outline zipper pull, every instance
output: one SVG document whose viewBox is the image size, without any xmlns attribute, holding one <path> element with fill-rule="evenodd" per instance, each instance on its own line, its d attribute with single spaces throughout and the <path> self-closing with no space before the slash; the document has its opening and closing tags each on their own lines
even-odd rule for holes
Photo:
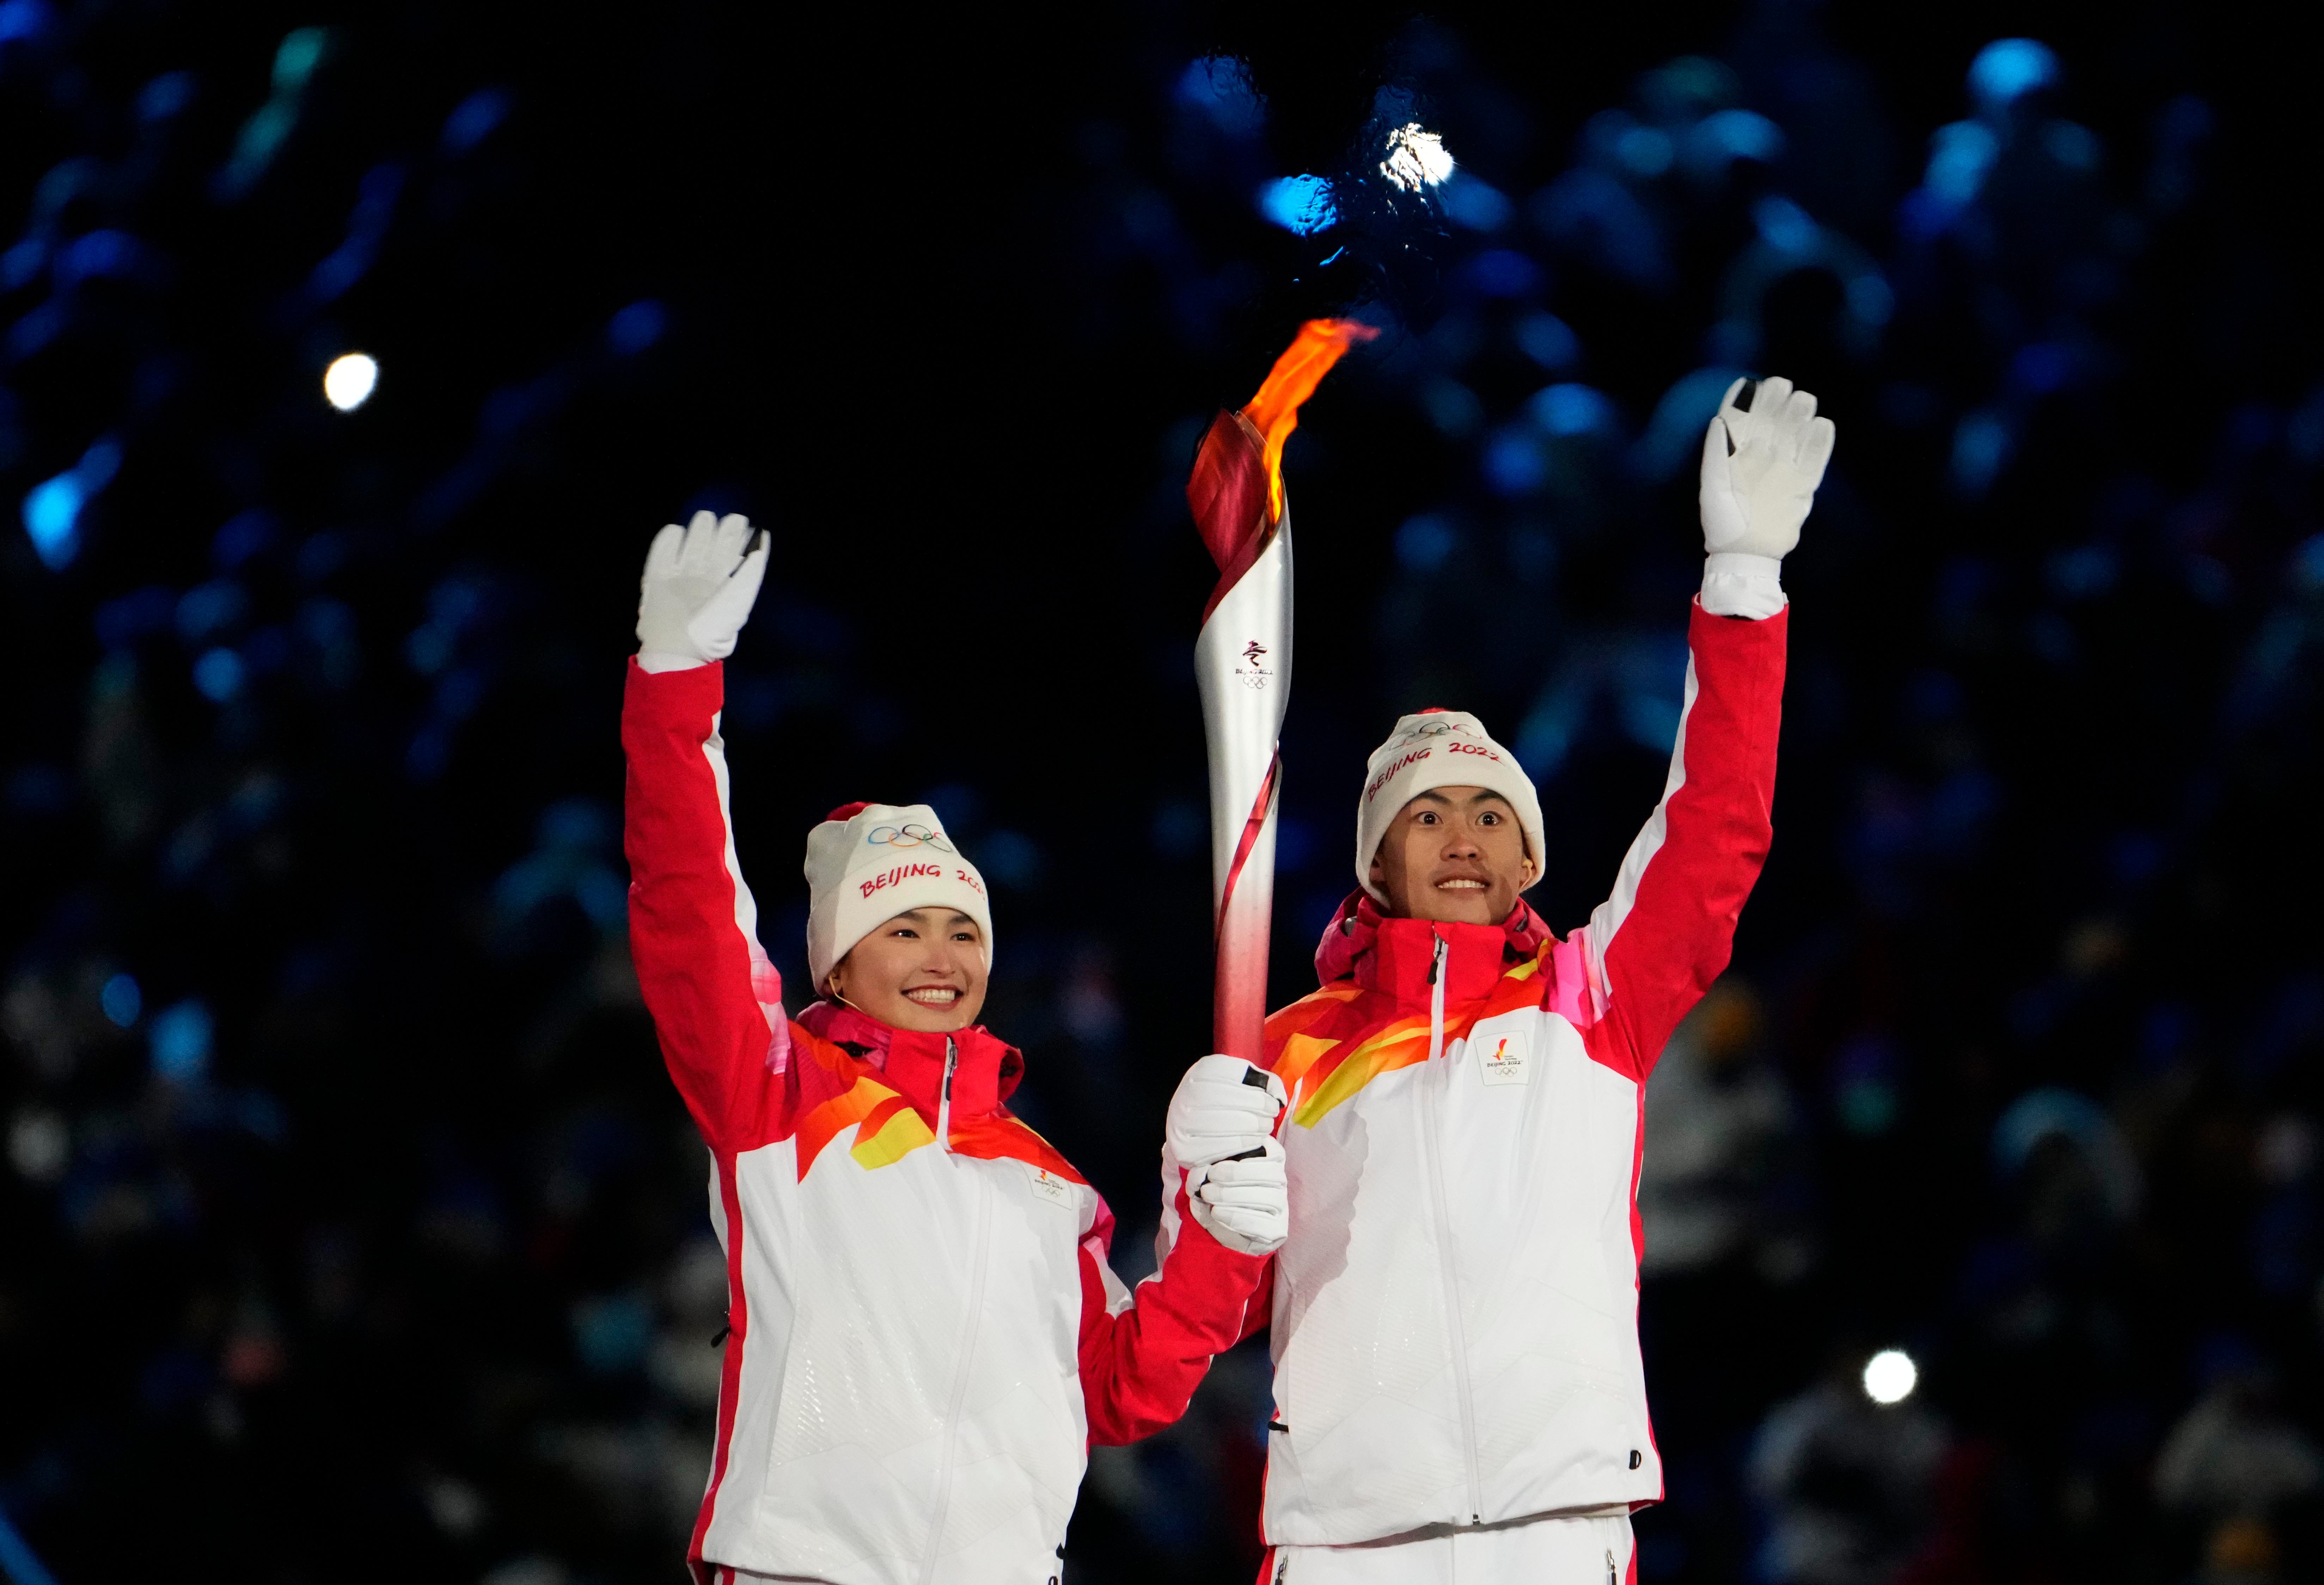
<svg viewBox="0 0 2324 1585">
<path fill-rule="evenodd" d="M 1427 974 L 1425 983 L 1432 987 L 1437 984 L 1441 969 L 1446 955 L 1446 943 L 1441 935 L 1434 935 L 1431 963 Z"/>
</svg>

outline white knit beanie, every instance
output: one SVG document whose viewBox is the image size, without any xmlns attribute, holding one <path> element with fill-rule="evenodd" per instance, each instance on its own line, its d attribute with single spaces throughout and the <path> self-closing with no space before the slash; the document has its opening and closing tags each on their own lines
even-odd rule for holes
<svg viewBox="0 0 2324 1585">
<path fill-rule="evenodd" d="M 1473 714 L 1433 708 L 1400 717 L 1387 741 L 1371 754 L 1359 806 L 1355 872 L 1360 887 L 1384 908 L 1389 899 L 1372 884 L 1370 868 L 1390 824 L 1406 805 L 1419 793 L 1448 786 L 1475 786 L 1499 793 L 1508 801 L 1517 816 L 1536 880 L 1541 877 L 1545 849 L 1544 825 L 1536 788 L 1513 754 L 1494 741 Z"/>
<path fill-rule="evenodd" d="M 809 834 L 804 867 L 811 898 L 807 934 L 811 984 L 820 994 L 830 973 L 853 945 L 887 920 L 915 908 L 932 906 L 956 909 L 975 920 L 981 929 L 988 970 L 992 959 L 992 926 L 984 883 L 975 867 L 958 852 L 931 806 L 861 803 L 841 806 Z"/>
</svg>

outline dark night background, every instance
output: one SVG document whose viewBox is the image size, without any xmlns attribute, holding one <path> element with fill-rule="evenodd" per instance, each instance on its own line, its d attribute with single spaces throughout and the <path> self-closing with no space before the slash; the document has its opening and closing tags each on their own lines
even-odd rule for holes
<svg viewBox="0 0 2324 1585">
<path fill-rule="evenodd" d="M 21 1585 L 152 1577 L 565 1584 L 674 1578 L 706 1465 L 721 1291 L 695 1142 L 638 1004 L 624 944 L 617 713 L 639 566 L 652 529 L 698 505 L 748 511 L 774 533 L 768 588 L 729 672 L 737 824 L 776 961 L 801 980 L 803 833 L 842 800 L 932 798 L 995 885 L 1001 949 L 988 1023 L 1029 1055 L 1022 1109 L 1109 1196 L 1125 1276 L 1143 1269 L 1164 1100 L 1208 1037 L 1208 874 L 1191 639 L 1211 575 L 1179 493 L 1207 416 L 1245 399 L 1302 316 L 1352 309 L 1387 330 L 1325 383 L 1289 451 L 1301 578 L 1274 989 L 1288 1000 L 1346 872 L 1361 756 L 1404 707 L 1476 709 L 1541 781 L 1553 839 L 1538 906 L 1560 929 L 1584 919 L 1662 783 L 1699 560 L 1692 456 L 1727 371 L 1784 373 L 1820 393 L 1840 446 L 1785 583 L 1796 602 L 1775 851 L 1721 986 L 1674 1044 L 1650 1094 L 1643 1328 L 1670 1501 L 1637 1520 L 1646 1581 L 2265 1581 L 2319 1577 L 2323 1016 L 2314 725 L 2324 668 L 2324 370 L 2310 57 L 2278 6 L 1816 5 L 1092 7 L 1056 13 L 0 1 L 0 1566 Z M 1248 1579 L 1267 1378 L 1250 1350 L 1221 1361 L 1185 1424 L 1092 1463 L 1067 1569 L 1074 1582 Z M 1442 134 L 1458 173 L 1420 198 L 1381 180 L 1386 133 L 1409 122 Z M 1329 180 L 1337 223 L 1300 235 L 1260 201 L 1298 175 Z M 377 395 L 346 415 L 322 401 L 324 364 L 354 348 L 380 360 Z M 1883 1346 L 1920 1361 L 1920 1391 L 1877 1407 L 1856 1373 Z"/>
</svg>

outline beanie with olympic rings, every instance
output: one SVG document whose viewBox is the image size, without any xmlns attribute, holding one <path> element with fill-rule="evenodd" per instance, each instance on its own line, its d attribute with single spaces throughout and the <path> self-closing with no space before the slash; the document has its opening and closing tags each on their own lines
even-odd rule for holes
<svg viewBox="0 0 2324 1585">
<path fill-rule="evenodd" d="M 1370 756 L 1359 806 L 1355 871 L 1360 886 L 1383 908 L 1389 901 L 1370 879 L 1370 866 L 1392 822 L 1410 800 L 1423 792 L 1447 786 L 1475 786 L 1500 794 L 1515 810 L 1538 880 L 1545 854 L 1545 831 L 1536 789 L 1515 755 L 1493 740 L 1477 717 L 1468 713 L 1434 707 L 1399 718 L 1388 737 Z"/>
<path fill-rule="evenodd" d="M 840 806 L 808 834 L 804 869 L 811 897 L 807 935 L 811 983 L 818 994 L 825 992 L 832 971 L 859 941 L 896 915 L 926 907 L 956 909 L 979 924 L 988 969 L 992 958 L 992 926 L 984 883 L 975 867 L 959 853 L 931 806 L 857 803 Z"/>
</svg>

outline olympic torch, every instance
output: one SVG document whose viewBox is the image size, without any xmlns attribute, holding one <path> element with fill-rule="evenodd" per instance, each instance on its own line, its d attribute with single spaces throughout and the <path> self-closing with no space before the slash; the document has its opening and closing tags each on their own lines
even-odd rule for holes
<svg viewBox="0 0 2324 1585">
<path fill-rule="evenodd" d="M 1204 610 L 1194 656 L 1208 746 L 1216 963 L 1213 1017 L 1214 1050 L 1257 1063 L 1262 1055 L 1279 783 L 1279 742 L 1291 675 L 1293 625 L 1292 538 L 1280 460 L 1302 405 L 1348 347 L 1379 334 L 1373 327 L 1348 320 L 1311 320 L 1277 361 L 1252 401 L 1239 411 L 1221 411 L 1197 452 L 1186 493 L 1198 530 L 1221 574 Z"/>
</svg>

